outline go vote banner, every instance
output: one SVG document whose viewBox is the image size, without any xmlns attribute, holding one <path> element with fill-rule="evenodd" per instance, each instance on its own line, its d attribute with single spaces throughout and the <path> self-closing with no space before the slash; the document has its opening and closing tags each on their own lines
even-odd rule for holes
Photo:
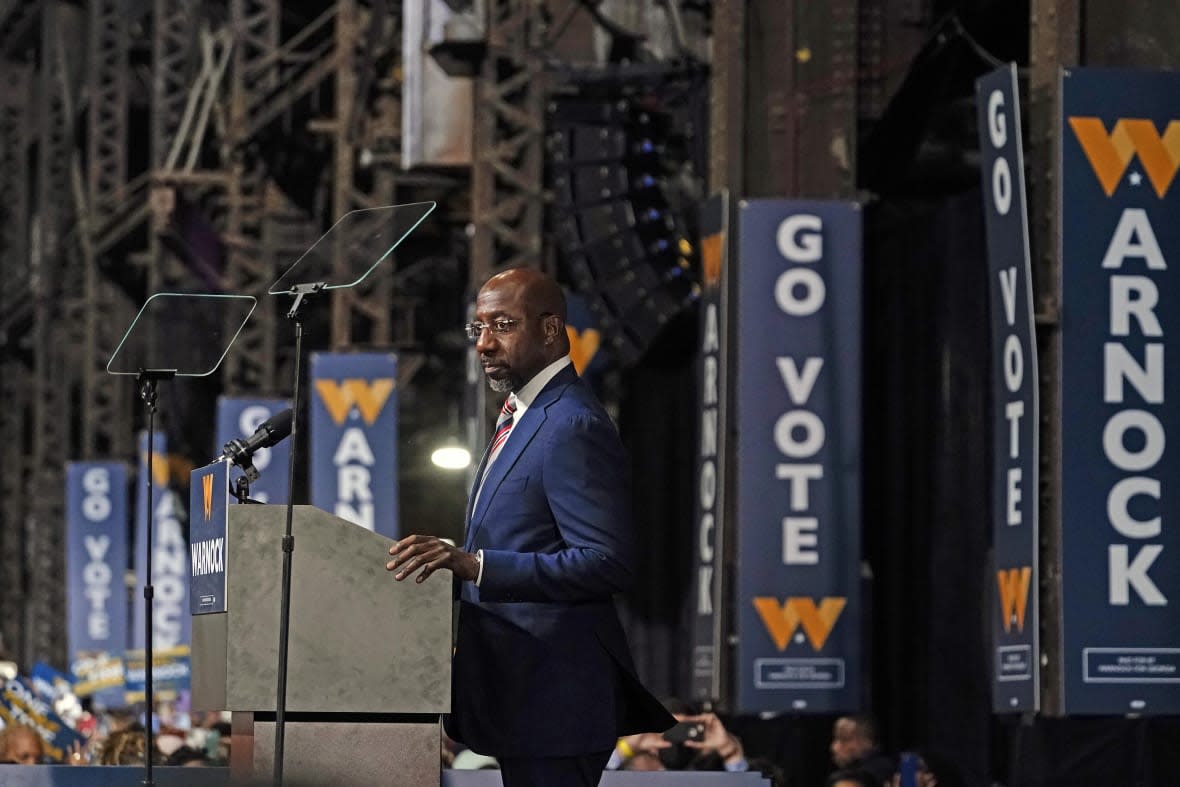
<svg viewBox="0 0 1180 787">
<path fill-rule="evenodd" d="M 1180 531 L 1180 450 L 1180 374 L 1166 372 L 1166 364 L 1180 357 L 1180 187 L 1175 180 L 1180 161 L 1180 73 L 1077 68 L 1063 73 L 1061 133 L 1062 175 L 1061 470 L 1064 711 L 1071 714 L 1180 714 Z"/>
<path fill-rule="evenodd" d="M 153 648 L 167 649 L 189 644 L 191 640 L 191 622 L 188 597 L 189 579 L 189 551 L 182 521 L 186 509 L 175 489 L 169 471 L 164 434 L 156 432 L 155 436 L 153 465 L 151 469 L 153 542 L 152 579 L 154 587 Z M 139 440 L 139 471 L 137 483 L 135 566 L 137 581 L 135 597 L 132 643 L 139 648 L 144 647 L 144 605 L 143 588 L 147 578 L 147 531 L 149 519 L 148 502 L 147 432 L 141 432 Z"/>
<path fill-rule="evenodd" d="M 398 538 L 400 532 L 397 517 L 397 358 L 395 354 L 316 353 L 311 355 L 310 433 L 310 475 L 312 504 L 335 515 L 391 538 Z"/>
<path fill-rule="evenodd" d="M 981 142 L 992 344 L 992 408 L 991 487 L 993 547 L 996 583 L 990 584 L 992 644 L 992 708 L 997 713 L 1034 711 L 1039 708 L 1038 527 L 1038 379 L 1031 281 L 1031 270 L 1016 66 L 1012 64 L 976 80 L 977 104 Z"/>
<path fill-rule="evenodd" d="M 737 540 L 737 712 L 779 711 L 822 714 L 861 707 L 860 574 L 861 276 L 861 211 L 855 203 L 750 199 L 739 204 L 737 222 L 736 309 L 736 439 L 734 467 Z"/>
<path fill-rule="evenodd" d="M 72 462 L 67 464 L 66 483 L 66 578 L 68 651 L 79 697 L 98 693 L 96 699 L 102 704 L 119 704 L 123 682 L 122 654 L 127 644 L 128 607 L 124 579 L 129 557 L 129 532 L 126 465 L 118 462 Z"/>
<path fill-rule="evenodd" d="M 277 413 L 291 407 L 291 401 L 284 399 L 269 399 L 220 396 L 217 403 L 217 422 L 215 443 L 212 456 L 220 455 L 223 447 L 228 441 L 253 435 L 259 427 Z M 259 449 L 253 455 L 253 465 L 260 475 L 260 479 L 250 485 L 250 499 L 261 503 L 282 504 L 287 502 L 289 474 L 290 441 L 285 439 L 272 447 Z M 236 469 L 233 473 L 234 480 L 243 473 Z"/>
</svg>

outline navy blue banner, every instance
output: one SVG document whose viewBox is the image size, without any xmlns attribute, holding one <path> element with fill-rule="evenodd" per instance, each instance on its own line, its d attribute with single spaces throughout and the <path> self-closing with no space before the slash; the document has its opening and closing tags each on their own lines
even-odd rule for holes
<svg viewBox="0 0 1180 787">
<path fill-rule="evenodd" d="M 991 587 L 992 703 L 994 712 L 1030 712 L 1039 709 L 1038 523 L 1039 413 L 1039 388 L 1032 295 L 1030 254 L 1017 70 L 1013 63 L 976 80 L 976 89 L 981 148 L 989 279 L 992 350 L 992 470 L 991 489 L 993 546 L 996 581 Z"/>
<path fill-rule="evenodd" d="M 191 640 L 191 622 L 188 599 L 189 574 L 188 549 L 182 518 L 187 510 L 176 491 L 170 474 L 164 434 L 157 432 L 155 436 L 151 471 L 153 504 L 153 542 L 152 579 L 154 587 L 153 648 L 166 649 L 189 644 Z M 144 603 L 143 590 L 147 577 L 148 475 L 147 462 L 147 433 L 141 432 L 139 438 L 139 471 L 137 481 L 135 567 L 137 582 L 134 597 L 134 620 L 131 640 L 134 646 L 142 648 L 144 644 Z"/>
<path fill-rule="evenodd" d="M 189 520 L 190 524 L 190 610 L 193 615 L 226 612 L 226 567 L 228 559 L 226 555 L 230 474 L 228 461 L 221 461 L 191 471 Z"/>
<path fill-rule="evenodd" d="M 397 511 L 397 357 L 393 354 L 316 353 L 311 355 L 310 456 L 311 504 L 390 538 L 399 538 Z"/>
<path fill-rule="evenodd" d="M 68 653 L 80 697 L 100 693 L 96 700 L 103 704 L 118 704 L 123 681 L 121 658 L 127 643 L 128 608 L 124 577 L 129 564 L 129 526 L 126 465 L 118 462 L 72 462 L 67 464 L 66 487 L 66 585 L 68 616 Z M 106 669 L 98 670 L 95 665 L 103 665 Z"/>
<path fill-rule="evenodd" d="M 249 437 L 265 422 L 278 412 L 291 407 L 290 400 L 220 396 L 217 405 L 217 426 L 212 456 L 220 455 L 223 445 L 233 439 Z M 284 440 L 273 447 L 260 449 L 253 454 L 253 464 L 260 474 L 260 478 L 250 485 L 250 498 L 260 503 L 283 504 L 287 503 L 288 485 L 288 466 L 290 454 L 290 440 Z M 233 480 L 242 474 L 240 470 L 234 469 Z"/>
<path fill-rule="evenodd" d="M 700 355 L 697 368 L 698 400 L 694 509 L 694 571 L 692 605 L 691 698 L 697 702 L 728 700 L 729 686 L 724 685 L 726 647 L 724 640 L 725 605 L 722 597 L 723 535 L 727 498 L 728 455 L 726 448 L 728 401 L 728 344 L 731 338 L 728 328 L 728 256 L 730 203 L 728 193 L 709 198 L 701 207 L 701 232 Z"/>
<path fill-rule="evenodd" d="M 838 202 L 762 200 L 740 202 L 738 217 L 736 344 L 736 445 L 734 449 L 738 572 L 736 597 L 738 712 L 777 711 L 823 713 L 858 709 L 861 704 L 861 640 L 860 633 L 861 213 L 858 205 Z"/>
<path fill-rule="evenodd" d="M 1061 407 L 1062 595 L 1064 710 L 1070 714 L 1180 714 L 1180 528 L 1180 498 L 1174 480 L 1180 477 L 1180 374 L 1165 372 L 1165 362 L 1180 357 L 1180 189 L 1175 178 L 1180 162 L 1180 73 L 1075 68 L 1064 73 L 1062 92 L 1062 242 Z"/>
<path fill-rule="evenodd" d="M 567 290 L 565 294 L 567 305 L 567 315 L 566 328 L 570 344 L 571 361 L 580 377 L 596 387 L 602 378 L 613 366 L 613 357 L 604 342 L 598 319 L 582 296 Z M 479 384 L 485 384 L 481 374 Z"/>
</svg>

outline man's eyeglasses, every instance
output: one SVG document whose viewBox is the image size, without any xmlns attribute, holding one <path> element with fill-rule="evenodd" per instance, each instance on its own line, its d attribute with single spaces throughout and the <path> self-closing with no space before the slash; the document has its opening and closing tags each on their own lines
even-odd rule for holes
<svg viewBox="0 0 1180 787">
<path fill-rule="evenodd" d="M 489 329 L 498 334 L 507 334 L 513 331 L 521 321 L 507 318 L 498 318 L 489 323 L 477 322 L 469 322 L 464 326 L 467 337 L 472 341 L 478 341 L 484 330 Z"/>
</svg>

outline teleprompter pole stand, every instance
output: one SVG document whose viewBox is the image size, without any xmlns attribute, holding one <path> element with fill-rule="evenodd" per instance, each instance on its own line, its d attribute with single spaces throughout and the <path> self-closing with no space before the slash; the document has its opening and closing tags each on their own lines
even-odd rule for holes
<svg viewBox="0 0 1180 787">
<path fill-rule="evenodd" d="M 144 403 L 148 423 L 146 475 L 147 495 L 146 558 L 146 578 L 144 590 L 145 682 L 145 771 L 143 785 L 150 787 L 154 785 L 152 765 L 154 701 L 153 670 L 154 653 L 153 630 L 154 626 L 153 545 L 154 515 L 153 490 L 154 442 L 154 422 L 157 409 L 157 382 L 175 377 L 176 369 L 140 369 L 137 378 L 139 385 L 139 394 Z"/>
<path fill-rule="evenodd" d="M 286 695 L 293 553 L 294 549 L 294 537 L 292 532 L 296 458 L 298 447 L 298 423 L 300 410 L 302 343 L 302 325 L 301 309 L 312 296 L 325 288 L 325 282 L 296 285 L 292 290 L 296 296 L 286 316 L 295 324 L 295 354 L 292 417 L 288 474 L 288 495 L 286 511 L 285 532 L 282 542 L 283 558 L 281 598 L 279 656 L 276 698 L 276 715 L 274 748 L 273 785 L 281 787 L 283 779 Z"/>
</svg>

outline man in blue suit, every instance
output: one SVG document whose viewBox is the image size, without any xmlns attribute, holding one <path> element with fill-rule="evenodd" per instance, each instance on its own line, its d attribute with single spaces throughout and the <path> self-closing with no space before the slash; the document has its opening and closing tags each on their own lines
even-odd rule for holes
<svg viewBox="0 0 1180 787">
<path fill-rule="evenodd" d="M 628 466 L 624 448 L 608 415 L 570 364 L 564 296 L 556 282 L 536 269 L 516 268 L 491 277 L 477 296 L 475 321 L 467 326 L 492 389 L 508 395 L 492 442 L 480 466 L 468 503 L 465 542 L 462 550 L 432 536 L 410 535 L 394 544 L 387 567 L 399 582 L 415 574 L 419 583 L 441 568 L 450 569 L 459 587 L 459 621 L 453 665 L 452 713 L 446 720 L 447 734 L 478 752 L 498 758 L 505 787 L 594 787 L 620 735 L 665 730 L 676 722 L 638 681 L 612 598 L 633 582 L 639 558 L 629 508 Z"/>
</svg>

